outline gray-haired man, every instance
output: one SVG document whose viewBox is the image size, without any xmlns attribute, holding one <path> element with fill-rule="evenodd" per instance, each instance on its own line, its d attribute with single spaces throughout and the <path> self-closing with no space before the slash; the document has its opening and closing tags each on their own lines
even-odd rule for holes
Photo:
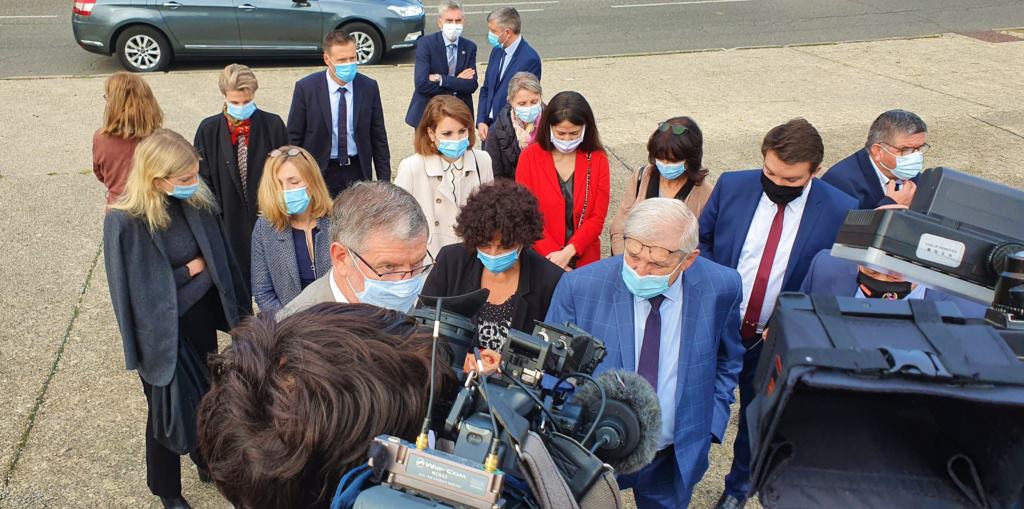
<svg viewBox="0 0 1024 509">
<path fill-rule="evenodd" d="M 412 308 L 424 283 L 426 274 L 433 262 L 427 250 L 428 230 L 426 219 L 418 203 L 408 192 L 388 182 L 377 181 L 358 183 L 342 192 L 335 201 L 331 215 L 330 238 L 331 271 L 311 284 L 275 316 L 279 320 L 316 304 L 326 302 L 355 303 L 360 302 L 405 312 Z"/>
<path fill-rule="evenodd" d="M 884 205 L 898 204 L 908 206 L 913 198 L 916 187 L 915 181 L 923 166 L 923 157 L 930 146 L 926 143 L 927 125 L 918 115 L 908 111 L 897 109 L 883 112 L 871 125 L 865 147 L 834 165 L 821 179 L 858 200 L 860 209 L 871 209 Z"/>
<path fill-rule="evenodd" d="M 528 72 L 541 79 L 541 61 L 538 54 L 521 36 L 522 22 L 518 11 L 511 7 L 504 7 L 495 10 L 488 15 L 488 42 L 493 48 L 490 55 L 483 85 L 480 89 L 477 117 L 477 128 L 481 138 L 486 140 L 490 126 L 506 103 L 509 82 L 516 73 Z"/>
</svg>

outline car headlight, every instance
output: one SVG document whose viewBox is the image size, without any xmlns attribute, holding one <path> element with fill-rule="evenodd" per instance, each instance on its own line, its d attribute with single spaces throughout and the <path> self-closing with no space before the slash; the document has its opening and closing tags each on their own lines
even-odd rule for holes
<svg viewBox="0 0 1024 509">
<path fill-rule="evenodd" d="M 391 5 L 386 8 L 402 17 L 413 17 L 422 15 L 424 11 L 422 7 L 417 5 L 403 6 Z"/>
</svg>

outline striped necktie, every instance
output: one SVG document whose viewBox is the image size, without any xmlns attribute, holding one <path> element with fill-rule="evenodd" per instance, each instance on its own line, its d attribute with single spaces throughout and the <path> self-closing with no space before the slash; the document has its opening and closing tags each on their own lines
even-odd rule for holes
<svg viewBox="0 0 1024 509">
<path fill-rule="evenodd" d="M 455 76 L 456 64 L 456 55 L 457 49 L 455 44 L 448 44 L 447 47 L 447 51 L 448 73 L 449 76 Z"/>
</svg>

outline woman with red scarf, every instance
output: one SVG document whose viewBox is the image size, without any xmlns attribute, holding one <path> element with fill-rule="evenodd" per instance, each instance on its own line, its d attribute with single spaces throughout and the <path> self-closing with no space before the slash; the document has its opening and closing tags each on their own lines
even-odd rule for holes
<svg viewBox="0 0 1024 509">
<path fill-rule="evenodd" d="M 257 192 L 267 157 L 270 152 L 288 143 L 287 131 L 283 120 L 277 115 L 257 108 L 254 99 L 259 84 L 252 70 L 245 65 L 231 64 L 220 74 L 219 87 L 225 101 L 222 111 L 202 121 L 196 132 L 194 144 L 201 157 L 200 174 L 211 190 L 219 207 L 225 236 L 248 286 L 251 275 L 251 236 L 258 215 Z"/>
</svg>

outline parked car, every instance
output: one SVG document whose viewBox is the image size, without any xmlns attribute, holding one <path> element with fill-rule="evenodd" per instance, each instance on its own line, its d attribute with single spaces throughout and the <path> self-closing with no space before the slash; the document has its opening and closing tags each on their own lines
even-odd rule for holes
<svg viewBox="0 0 1024 509">
<path fill-rule="evenodd" d="M 256 57 L 313 56 L 321 53 L 320 43 L 325 33 L 336 28 L 346 29 L 355 39 L 360 63 L 376 64 L 390 50 L 413 47 L 424 30 L 425 15 L 421 0 L 74 0 L 72 15 L 72 28 L 77 43 L 87 51 L 107 55 L 116 54 L 125 69 L 136 72 L 164 70 L 173 59 L 213 57 Z"/>
</svg>

